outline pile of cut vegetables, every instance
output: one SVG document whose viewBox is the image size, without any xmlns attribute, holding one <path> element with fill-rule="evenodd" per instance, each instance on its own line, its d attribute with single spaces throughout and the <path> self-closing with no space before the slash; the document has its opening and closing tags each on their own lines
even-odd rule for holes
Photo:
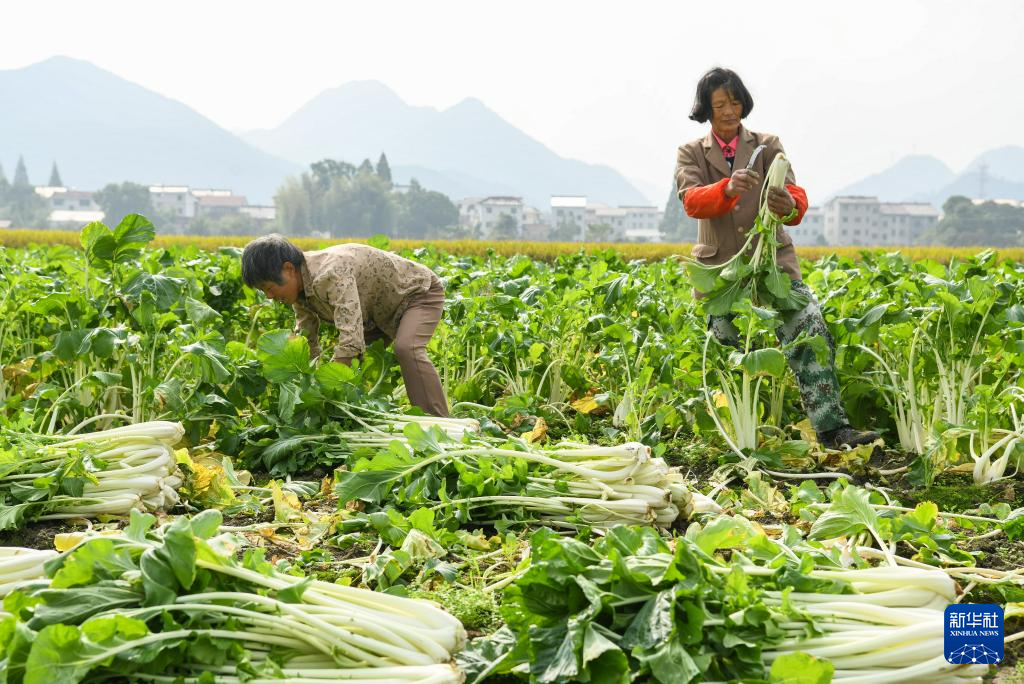
<svg viewBox="0 0 1024 684">
<path fill-rule="evenodd" d="M 4 430 L 0 435 L 0 530 L 19 527 L 25 520 L 52 520 L 110 515 L 126 515 L 133 509 L 155 511 L 167 510 L 179 502 L 177 490 L 182 482 L 177 466 L 173 447 L 181 441 L 184 431 L 181 423 L 154 421 L 88 433 L 54 435 Z"/>
<path fill-rule="evenodd" d="M 240 562 L 235 556 L 237 539 L 217 534 L 222 516 L 213 510 L 154 529 L 155 517 L 133 511 L 130 525 L 122 536 L 92 536 L 46 563 L 44 577 L 37 572 L 42 556 L 15 553 L 11 559 L 24 559 L 21 582 L 5 582 L 8 594 L 3 666 L 9 681 L 26 683 L 97 681 L 114 675 L 138 682 L 328 682 L 333 681 L 456 684 L 463 678 L 450 661 L 467 637 L 460 623 L 432 603 L 292 576 L 276 571 L 257 550 L 249 550 Z"/>
</svg>

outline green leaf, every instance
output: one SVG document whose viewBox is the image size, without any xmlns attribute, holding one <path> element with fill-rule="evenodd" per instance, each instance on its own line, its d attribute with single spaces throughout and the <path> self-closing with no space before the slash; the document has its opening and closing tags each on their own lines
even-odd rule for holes
<svg viewBox="0 0 1024 684">
<path fill-rule="evenodd" d="M 708 293 L 714 290 L 718 277 L 720 268 L 703 265 L 697 262 L 688 261 L 685 267 L 690 280 L 694 288 L 699 292 Z"/>
<path fill-rule="evenodd" d="M 143 598 L 136 590 L 123 586 L 112 586 L 108 584 L 93 585 L 58 589 L 45 589 L 35 593 L 43 602 L 35 607 L 33 616 L 28 625 L 36 631 L 50 624 L 79 624 L 95 614 L 120 608 L 137 607 Z"/>
<path fill-rule="evenodd" d="M 138 214 L 127 214 L 113 232 L 113 239 L 115 243 L 115 248 L 112 259 L 116 263 L 126 263 L 138 258 L 142 249 L 155 238 L 155 226 L 146 218 Z"/>
<path fill-rule="evenodd" d="M 218 531 L 223 522 L 223 515 L 220 510 L 212 509 L 207 509 L 191 517 L 191 527 L 195 536 L 201 539 L 208 539 L 215 535 Z"/>
<path fill-rule="evenodd" d="M 61 624 L 54 624 L 46 627 L 36 636 L 26 662 L 24 684 L 75 684 L 82 682 L 93 666 L 81 664 L 86 650 L 81 638 L 81 632 L 77 627 Z"/>
<path fill-rule="evenodd" d="M 660 592 L 647 601 L 633 620 L 623 636 L 622 644 L 623 648 L 640 647 L 644 649 L 656 648 L 671 638 L 674 630 L 674 614 L 675 602 L 674 589 L 669 589 Z"/>
<path fill-rule="evenodd" d="M 849 486 L 834 494 L 832 502 L 828 508 L 812 525 L 809 538 L 816 540 L 829 539 L 854 534 L 866 529 L 873 530 L 877 529 L 877 514 L 869 503 L 870 492 L 859 487 Z"/>
<path fill-rule="evenodd" d="M 390 241 L 387 235 L 379 234 L 371 237 L 367 240 L 367 244 L 372 247 L 383 250 L 388 250 L 390 246 Z"/>
<path fill-rule="evenodd" d="M 776 268 L 765 275 L 764 280 L 765 286 L 772 295 L 780 299 L 785 299 L 790 295 L 791 285 L 791 279 L 788 274 Z"/>
<path fill-rule="evenodd" d="M 306 577 L 299 582 L 284 589 L 275 591 L 275 597 L 282 602 L 297 604 L 302 603 L 302 597 L 306 590 L 312 585 L 313 577 Z"/>
<path fill-rule="evenodd" d="M 728 516 L 721 516 L 712 520 L 702 529 L 694 527 L 687 531 L 687 539 L 696 544 L 698 548 L 706 554 L 712 555 L 720 549 L 735 548 L 744 546 L 752 535 L 752 531 L 749 524 L 745 519 Z"/>
<path fill-rule="evenodd" d="M 201 374 L 204 381 L 214 383 L 226 383 L 231 377 L 231 373 L 224 365 L 228 358 L 205 342 L 198 342 L 181 347 L 183 353 L 191 355 L 199 368 Z"/>
<path fill-rule="evenodd" d="M 53 560 L 55 570 L 52 576 L 51 588 L 58 589 L 93 583 L 103 580 L 118 579 L 126 572 L 133 572 L 138 569 L 130 550 L 124 542 L 106 538 L 87 539 L 67 555 Z M 48 563 L 48 573 L 51 567 Z"/>
<path fill-rule="evenodd" d="M 159 274 L 152 274 L 143 271 L 138 273 L 123 286 L 123 291 L 127 298 L 135 302 L 140 302 L 144 293 L 152 294 L 154 304 L 158 311 L 164 312 L 172 309 L 179 302 L 186 287 L 186 281 L 180 278 L 175 278 Z"/>
<path fill-rule="evenodd" d="M 831 684 L 834 672 L 834 667 L 831 662 L 825 659 L 820 659 L 802 652 L 795 652 L 782 655 L 773 662 L 770 671 L 770 684 Z"/>
<path fill-rule="evenodd" d="M 290 423 L 294 417 L 296 406 L 302 403 L 301 398 L 301 390 L 294 382 L 286 382 L 279 385 L 278 404 L 277 410 L 280 419 L 286 423 Z"/>
<path fill-rule="evenodd" d="M 125 536 L 134 541 L 141 542 L 145 540 L 146 535 L 155 525 L 156 521 L 156 517 L 151 514 L 142 512 L 136 509 L 131 509 L 129 526 L 125 529 Z"/>
<path fill-rule="evenodd" d="M 32 507 L 32 502 L 27 502 L 14 505 L 0 505 L 0 531 L 20 529 L 24 524 L 26 515 Z"/>
<path fill-rule="evenodd" d="M 413 422 L 407 424 L 403 429 L 403 434 L 416 452 L 422 455 L 432 455 L 440 453 L 442 449 L 440 442 L 446 440 L 445 436 L 438 427 L 431 426 L 428 430 L 424 430 L 418 423 Z"/>
<path fill-rule="evenodd" d="M 357 376 L 356 371 L 347 364 L 337 362 L 321 363 L 315 371 L 315 378 L 324 390 L 333 393 L 341 393 L 353 386 L 352 382 Z"/>
<path fill-rule="evenodd" d="M 380 503 L 392 496 L 395 482 L 402 478 L 405 471 L 400 469 L 355 472 L 347 471 L 338 471 L 335 475 L 337 482 L 334 492 L 341 504 L 358 499 L 374 503 Z"/>
<path fill-rule="evenodd" d="M 782 351 L 773 347 L 767 347 L 744 354 L 736 353 L 732 355 L 731 361 L 749 375 L 755 376 L 768 376 L 778 378 L 784 377 L 787 366 L 787 361 Z"/>
<path fill-rule="evenodd" d="M 656 682 L 663 684 L 672 684 L 699 681 L 703 670 L 677 638 L 671 638 L 642 651 L 634 651 L 634 656 L 641 662 L 647 665 Z"/>
<path fill-rule="evenodd" d="M 112 233 L 106 225 L 101 222 L 91 222 L 82 228 L 80 232 L 80 241 L 87 254 L 91 254 L 93 251 L 97 242 L 102 238 L 106 236 L 112 237 Z"/>
<path fill-rule="evenodd" d="M 217 321 L 221 319 L 221 315 L 216 311 L 203 302 L 186 296 L 184 300 L 186 315 L 189 321 L 195 325 L 202 326 L 213 321 Z"/>
<path fill-rule="evenodd" d="M 157 548 L 156 556 L 168 564 L 177 580 L 184 589 L 190 589 L 196 576 L 196 545 L 191 521 L 186 516 L 180 516 L 172 524 L 163 528 L 163 545 Z M 200 526 L 216 520 L 216 514 L 212 517 L 200 521 Z"/>
<path fill-rule="evenodd" d="M 1011 512 L 1002 525 L 1003 532 L 1009 540 L 1016 541 L 1024 538 L 1024 508 L 1019 508 Z"/>
<path fill-rule="evenodd" d="M 749 277 L 754 271 L 754 267 L 744 259 L 737 258 L 729 261 L 721 271 L 721 276 L 724 280 L 733 282 L 742 281 Z"/>
<path fill-rule="evenodd" d="M 312 372 L 308 340 L 300 335 L 293 335 L 289 330 L 277 330 L 265 333 L 260 337 L 257 346 L 257 355 L 263 366 L 264 373 L 269 380 L 276 382 L 284 382 L 295 379 L 304 374 Z"/>
</svg>

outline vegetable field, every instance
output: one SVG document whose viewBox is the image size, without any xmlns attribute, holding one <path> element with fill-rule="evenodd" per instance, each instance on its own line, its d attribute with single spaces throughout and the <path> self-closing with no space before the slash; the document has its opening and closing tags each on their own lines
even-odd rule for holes
<svg viewBox="0 0 1024 684">
<path fill-rule="evenodd" d="M 692 277 L 706 278 L 704 290 L 730 292 L 730 270 L 698 273 L 670 255 L 626 256 L 611 249 L 530 256 L 404 248 L 401 254 L 430 266 L 446 283 L 446 312 L 429 349 L 453 408 L 450 420 L 423 416 L 408 407 L 395 355 L 379 341 L 352 367 L 311 359 L 307 339 L 291 334 L 292 313 L 242 285 L 239 246 L 157 245 L 150 222 L 132 215 L 114 229 L 91 223 L 69 244 L 0 247 L 0 679 L 9 683 L 158 682 L 189 684 L 296 682 L 832 682 L 853 683 L 1024 681 L 1017 654 L 1024 623 L 1024 491 L 1018 473 L 1024 458 L 1024 263 L 990 252 L 913 260 L 899 254 L 826 255 L 802 266 L 837 346 L 836 368 L 853 425 L 880 431 L 885 441 L 838 452 L 819 445 L 776 337 L 777 314 L 755 299 L 694 299 Z M 996 603 L 1004 608 L 1007 653 L 1000 665 L 950 665 L 943 657 L 943 610 L 952 603 Z M 742 347 L 721 346 L 705 330 L 708 306 L 736 312 Z M 828 345 L 819 337 L 799 340 L 824 355 Z"/>
</svg>

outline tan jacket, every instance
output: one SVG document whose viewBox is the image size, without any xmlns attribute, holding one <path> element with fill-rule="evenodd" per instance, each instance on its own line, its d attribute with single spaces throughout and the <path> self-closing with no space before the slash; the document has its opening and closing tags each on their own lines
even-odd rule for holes
<svg viewBox="0 0 1024 684">
<path fill-rule="evenodd" d="M 313 356 L 319 356 L 319 326 L 321 320 L 333 322 L 339 333 L 334 355 L 334 360 L 356 357 L 364 352 L 367 337 L 378 338 L 378 331 L 391 339 L 395 338 L 402 315 L 415 297 L 427 291 L 438 278 L 429 268 L 386 251 L 360 244 L 340 244 L 318 251 L 304 252 L 306 261 L 301 270 L 304 292 L 293 306 L 296 316 L 296 329 L 307 336 Z"/>
<path fill-rule="evenodd" d="M 752 132 L 741 126 L 734 164 L 734 169 L 745 168 L 755 148 L 760 144 L 768 145 L 755 162 L 755 169 L 762 176 L 762 184 L 742 195 L 732 211 L 714 218 L 698 220 L 698 237 L 691 254 L 704 264 L 716 265 L 726 262 L 741 249 L 758 213 L 760 193 L 767 175 L 767 170 L 776 154 L 784 151 L 778 136 Z M 732 172 L 710 130 L 706 136 L 678 148 L 676 178 L 678 196 L 682 202 L 687 189 L 708 185 L 730 177 Z M 778 265 L 796 281 L 802 278 L 792 239 L 781 226 L 777 234 L 778 243 L 777 259 Z M 795 184 L 795 179 L 791 169 L 786 178 L 786 184 Z"/>
</svg>

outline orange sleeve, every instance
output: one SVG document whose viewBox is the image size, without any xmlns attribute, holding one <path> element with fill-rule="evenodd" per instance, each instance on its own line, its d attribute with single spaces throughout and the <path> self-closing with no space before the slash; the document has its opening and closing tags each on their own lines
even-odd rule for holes
<svg viewBox="0 0 1024 684">
<path fill-rule="evenodd" d="M 731 211 L 739 199 L 739 195 L 730 199 L 724 194 L 730 178 L 725 178 L 713 184 L 689 188 L 684 194 L 684 207 L 686 214 L 692 218 L 703 219 L 713 218 Z"/>
<path fill-rule="evenodd" d="M 808 208 L 808 202 L 805 190 L 800 186 L 793 184 L 786 184 L 786 188 L 794 199 L 797 211 L 797 216 L 785 224 L 792 226 L 798 225 L 802 220 Z"/>
</svg>

